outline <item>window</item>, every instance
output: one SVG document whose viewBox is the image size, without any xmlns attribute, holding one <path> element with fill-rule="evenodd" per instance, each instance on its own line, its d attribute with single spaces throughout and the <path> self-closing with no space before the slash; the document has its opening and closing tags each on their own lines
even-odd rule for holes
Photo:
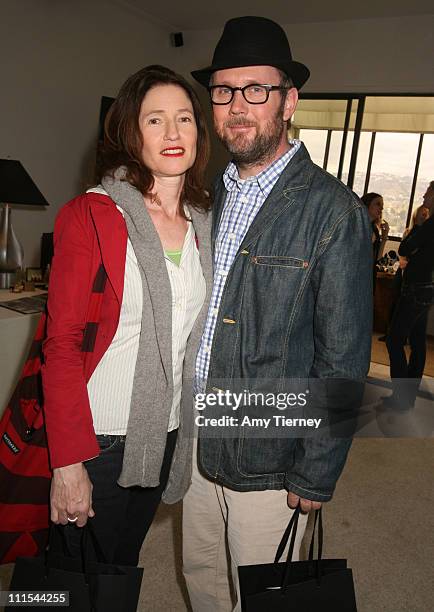
<svg viewBox="0 0 434 612">
<path fill-rule="evenodd" d="M 434 134 L 424 134 L 421 153 L 420 162 L 417 175 L 417 180 L 414 198 L 414 207 L 419 206 L 422 202 L 422 198 L 430 182 L 434 180 Z"/>
<path fill-rule="evenodd" d="M 311 158 L 313 162 L 322 167 L 324 163 L 324 157 L 326 148 L 327 136 L 327 131 L 325 130 L 304 129 L 299 131 L 299 136 L 303 141 L 309 152 Z"/>
<path fill-rule="evenodd" d="M 338 176 L 338 171 L 341 152 L 342 144 L 343 130 L 333 130 L 331 135 L 329 155 L 328 164 L 326 170 L 335 176 Z"/>
<path fill-rule="evenodd" d="M 372 132 L 361 132 L 360 137 L 358 152 L 354 178 L 353 189 L 360 197 L 366 191 L 365 188 L 367 174 L 369 163 L 369 158 L 372 141 Z"/>
<path fill-rule="evenodd" d="M 383 216 L 390 226 L 390 235 L 395 236 L 401 236 L 405 230 L 410 199 L 419 141 L 419 134 L 391 133 L 377 133 L 371 168 L 368 190 L 376 192 L 383 196 L 384 204 Z"/>
<path fill-rule="evenodd" d="M 304 141 L 314 161 L 347 184 L 360 196 L 369 191 L 374 191 L 383 195 L 385 204 L 384 217 L 390 224 L 390 236 L 399 239 L 408 223 L 413 209 L 422 203 L 422 197 L 430 181 L 434 180 L 434 95 L 412 96 L 367 96 L 360 94 L 331 95 L 303 94 L 293 118 L 293 133 Z"/>
</svg>

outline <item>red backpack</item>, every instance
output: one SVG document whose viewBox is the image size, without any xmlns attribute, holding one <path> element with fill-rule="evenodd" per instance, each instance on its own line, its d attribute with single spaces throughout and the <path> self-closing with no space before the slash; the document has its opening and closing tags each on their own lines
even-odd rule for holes
<svg viewBox="0 0 434 612">
<path fill-rule="evenodd" d="M 41 370 L 43 360 L 42 343 L 46 334 L 46 314 L 42 313 L 26 362 L 19 381 L 8 405 L 0 421 L 0 563 L 13 563 L 18 556 L 37 556 L 46 548 L 49 526 L 49 500 L 51 476 L 44 421 Z M 93 350 L 95 334 L 100 317 L 100 312 L 107 276 L 102 263 L 94 280 L 82 345 L 83 363 Z"/>
</svg>

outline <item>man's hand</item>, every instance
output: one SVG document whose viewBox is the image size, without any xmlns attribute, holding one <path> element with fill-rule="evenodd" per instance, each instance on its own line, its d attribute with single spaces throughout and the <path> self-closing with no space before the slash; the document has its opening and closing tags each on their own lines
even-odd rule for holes
<svg viewBox="0 0 434 612">
<path fill-rule="evenodd" d="M 303 513 L 307 513 L 313 510 L 317 510 L 321 508 L 322 504 L 321 502 L 314 501 L 299 497 L 299 496 L 292 492 L 288 492 L 287 502 L 289 507 L 295 510 L 300 502 L 300 508 Z"/>
<path fill-rule="evenodd" d="M 408 258 L 406 257 L 399 256 L 399 266 L 401 269 L 405 269 L 408 263 Z"/>
<path fill-rule="evenodd" d="M 70 522 L 75 522 L 78 527 L 82 527 L 86 524 L 88 517 L 93 517 L 95 514 L 92 507 L 92 484 L 90 480 L 86 469 L 82 463 L 78 463 L 67 466 L 53 469 L 50 498 L 51 502 L 51 520 L 56 524 L 66 525 L 69 517 Z"/>
</svg>

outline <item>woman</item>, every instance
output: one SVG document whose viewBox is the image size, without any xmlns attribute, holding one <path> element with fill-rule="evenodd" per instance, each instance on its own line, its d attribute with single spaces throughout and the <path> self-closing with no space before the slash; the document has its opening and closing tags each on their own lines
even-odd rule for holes
<svg viewBox="0 0 434 612">
<path fill-rule="evenodd" d="M 411 219 L 410 225 L 404 230 L 402 238 L 406 238 L 407 236 L 414 227 L 422 225 L 429 217 L 430 213 L 429 209 L 423 205 L 418 206 L 414 212 Z"/>
<path fill-rule="evenodd" d="M 417 207 L 412 216 L 410 224 L 403 232 L 402 239 L 405 239 L 414 227 L 420 226 L 429 218 L 430 214 L 429 209 L 422 204 L 418 207 Z M 404 270 L 408 262 L 407 258 L 399 255 L 399 263 L 400 271 Z"/>
<path fill-rule="evenodd" d="M 374 265 L 383 255 L 384 249 L 388 238 L 389 228 L 388 222 L 382 219 L 382 214 L 384 206 L 383 198 L 380 194 L 373 192 L 362 195 L 361 200 L 367 208 L 368 213 L 372 226 L 373 233 L 372 237 L 373 247 Z"/>
<path fill-rule="evenodd" d="M 43 381 L 47 437 L 53 474 L 51 493 L 51 521 L 64 525 L 70 548 L 77 555 L 80 548 L 80 528 L 91 518 L 94 531 L 108 562 L 137 566 L 140 549 L 161 498 L 170 503 L 180 500 L 189 486 L 191 465 L 191 384 L 196 353 L 205 316 L 211 269 L 208 215 L 209 199 L 202 183 L 210 149 L 204 117 L 193 89 L 182 77 L 162 66 L 148 66 L 130 77 L 122 87 L 107 117 L 98 173 L 100 185 L 68 203 L 57 216 L 54 235 L 55 249 L 49 288 L 47 336 L 44 345 Z"/>
</svg>

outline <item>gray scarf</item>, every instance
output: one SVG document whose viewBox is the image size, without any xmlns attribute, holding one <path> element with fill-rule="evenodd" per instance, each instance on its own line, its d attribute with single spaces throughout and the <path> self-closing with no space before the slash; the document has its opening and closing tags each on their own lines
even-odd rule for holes
<svg viewBox="0 0 434 612">
<path fill-rule="evenodd" d="M 121 486 L 126 487 L 137 485 L 144 487 L 153 487 L 159 484 L 160 469 L 162 465 L 170 413 L 173 397 L 171 288 L 160 240 L 153 223 L 146 209 L 142 194 L 126 181 L 121 179 L 125 176 L 125 168 L 119 168 L 115 173 L 114 179 L 106 177 L 102 180 L 102 185 L 112 199 L 124 212 L 128 235 L 136 255 L 142 280 L 143 294 L 142 323 L 133 386 L 122 471 L 118 481 Z"/>
</svg>

